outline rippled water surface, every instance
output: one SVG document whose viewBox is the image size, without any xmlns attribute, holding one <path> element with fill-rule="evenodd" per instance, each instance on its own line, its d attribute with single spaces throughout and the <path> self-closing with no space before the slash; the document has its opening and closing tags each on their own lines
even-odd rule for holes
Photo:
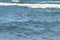
<svg viewBox="0 0 60 40">
<path fill-rule="evenodd" d="M 19 0 L 18 4 L 19 3 L 30 3 L 35 4 L 33 3 L 37 4 L 36 3 L 38 4 L 43 3 L 51 3 L 49 4 L 53 3 L 56 4 L 54 3 L 60 4 L 60 0 Z M 4 2 L 7 3 L 5 2 L 12 3 L 14 2 L 12 0 L 0 0 L 0 2 Z"/>
<path fill-rule="evenodd" d="M 59 40 L 60 38 L 60 9 L 55 8 L 54 10 L 54 8 L 50 8 L 49 10 L 49 8 L 45 9 L 40 9 L 42 8 L 36 9 L 35 9 L 24 7 L 12 6 L 8 7 L 0 6 L 0 40 Z"/>
</svg>

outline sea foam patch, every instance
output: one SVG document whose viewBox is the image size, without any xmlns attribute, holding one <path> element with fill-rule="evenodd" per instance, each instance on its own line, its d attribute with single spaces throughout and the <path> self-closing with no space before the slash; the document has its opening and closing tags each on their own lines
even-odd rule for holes
<svg viewBox="0 0 60 40">
<path fill-rule="evenodd" d="M 32 8 L 60 8 L 60 4 L 27 4 L 29 3 L 24 4 L 14 3 L 0 3 L 0 6 L 24 6 Z"/>
</svg>

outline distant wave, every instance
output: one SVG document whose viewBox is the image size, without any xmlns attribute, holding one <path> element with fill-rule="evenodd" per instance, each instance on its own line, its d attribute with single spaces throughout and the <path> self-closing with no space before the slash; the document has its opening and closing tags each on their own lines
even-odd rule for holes
<svg viewBox="0 0 60 40">
<path fill-rule="evenodd" d="M 48 3 L 53 4 L 51 3 L 55 4 L 59 4 L 60 2 L 60 1 L 43 1 L 38 3 Z M 38 2 L 38 1 L 37 0 L 37 2 Z"/>
<path fill-rule="evenodd" d="M 12 3 L 10 2 L 22 3 L 33 3 L 31 4 L 36 3 L 60 3 L 60 0 L 0 0 L 0 2 L 7 2 Z"/>
<path fill-rule="evenodd" d="M 55 3 L 59 4 L 60 2 L 60 1 L 37 1 L 39 0 L 35 1 L 31 0 L 33 1 L 23 1 L 21 2 L 21 1 L 17 3 L 30 3 L 33 4 L 38 3 L 36 4 L 43 3 L 47 3 L 52 4 L 50 3 L 57 4 Z"/>
<path fill-rule="evenodd" d="M 0 6 L 23 6 L 31 8 L 60 8 L 60 4 L 25 4 L 13 3 L 0 3 Z"/>
</svg>

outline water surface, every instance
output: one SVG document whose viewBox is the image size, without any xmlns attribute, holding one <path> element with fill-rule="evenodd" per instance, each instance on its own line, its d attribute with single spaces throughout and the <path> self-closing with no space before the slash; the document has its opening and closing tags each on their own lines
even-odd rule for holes
<svg viewBox="0 0 60 40">
<path fill-rule="evenodd" d="M 60 9 L 55 8 L 51 8 L 49 9 L 50 8 L 45 9 L 39 8 L 40 9 L 36 9 L 24 7 L 12 6 L 8 7 L 0 6 L 0 40 L 59 40 L 60 38 Z"/>
</svg>

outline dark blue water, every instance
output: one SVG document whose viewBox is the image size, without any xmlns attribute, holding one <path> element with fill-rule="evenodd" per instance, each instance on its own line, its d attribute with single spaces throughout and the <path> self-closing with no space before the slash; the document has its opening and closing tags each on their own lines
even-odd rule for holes
<svg viewBox="0 0 60 40">
<path fill-rule="evenodd" d="M 60 38 L 60 9 L 55 8 L 51 8 L 49 9 L 50 8 L 45 9 L 39 8 L 41 9 L 36 9 L 24 7 L 12 6 L 8 7 L 0 6 L 0 40 L 59 40 Z"/>
</svg>

